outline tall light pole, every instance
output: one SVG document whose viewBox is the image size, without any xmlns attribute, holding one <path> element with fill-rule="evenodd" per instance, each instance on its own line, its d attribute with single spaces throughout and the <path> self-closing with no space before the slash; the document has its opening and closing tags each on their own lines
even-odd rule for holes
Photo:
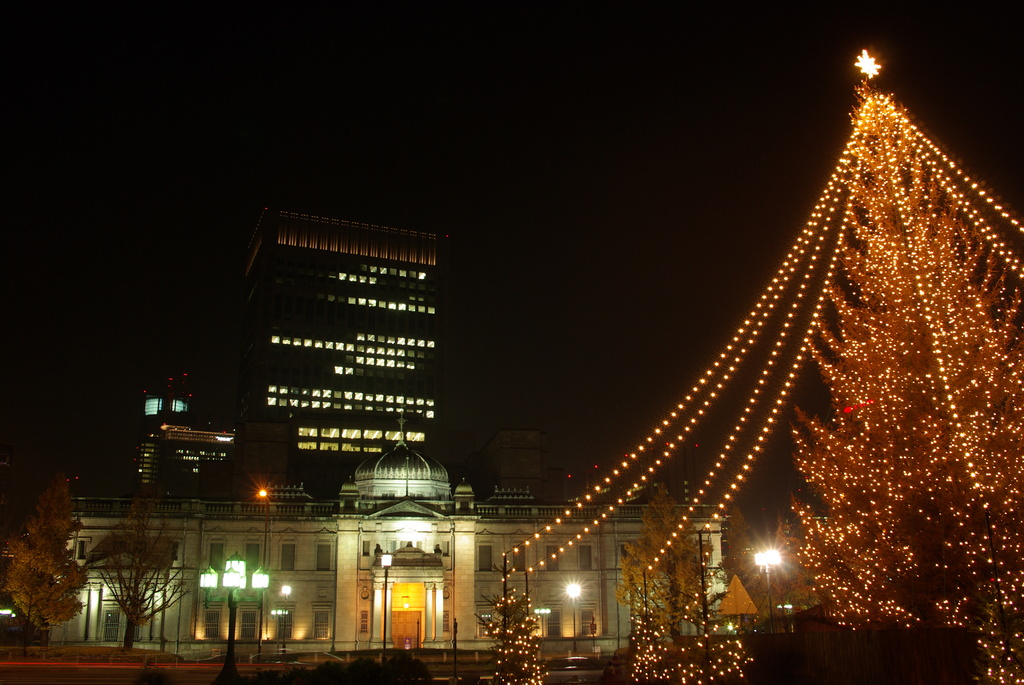
<svg viewBox="0 0 1024 685">
<path fill-rule="evenodd" d="M 566 593 L 572 601 L 573 629 L 573 645 L 572 650 L 575 655 L 577 648 L 576 602 L 581 593 L 581 588 L 579 584 L 575 583 L 572 583 L 566 586 Z"/>
<path fill-rule="evenodd" d="M 269 522 L 270 504 L 268 489 L 264 488 L 259 490 L 258 495 L 263 501 L 265 505 L 265 529 L 262 560 L 261 571 L 269 567 Z M 258 660 L 262 661 L 262 646 L 264 629 L 265 613 L 265 592 L 261 590 L 260 597 L 259 622 L 258 631 L 257 654 Z"/>
<path fill-rule="evenodd" d="M 290 619 L 290 610 L 286 607 L 279 609 L 275 609 L 271 611 L 271 615 L 277 617 L 279 637 L 281 638 L 281 650 L 282 658 L 286 653 L 286 641 L 291 624 Z M 291 594 L 291 587 L 284 584 L 281 588 L 281 593 L 284 598 L 286 604 Z"/>
<path fill-rule="evenodd" d="M 383 630 L 382 643 L 381 664 L 385 663 L 388 634 L 388 627 L 387 629 L 389 608 L 388 599 L 388 584 L 389 570 L 392 564 L 393 558 L 391 554 L 382 554 L 380 558 L 381 560 L 381 565 L 384 569 L 384 586 L 382 611 L 383 617 Z"/>
<path fill-rule="evenodd" d="M 767 551 L 755 554 L 755 563 L 764 569 L 766 576 L 768 586 L 767 593 L 767 597 L 769 605 L 769 625 L 770 633 L 775 633 L 772 594 L 771 568 L 781 562 L 781 558 L 778 550 L 769 550 Z"/>
<path fill-rule="evenodd" d="M 235 636 L 237 605 L 237 593 L 247 587 L 246 562 L 237 552 L 226 560 L 224 572 L 220 579 L 220 587 L 226 590 L 229 610 L 229 628 L 227 648 L 224 665 L 217 678 L 213 681 L 214 685 L 233 683 L 239 676 L 235 660 Z M 200 587 L 206 591 L 206 602 L 208 605 L 210 593 L 218 587 L 218 572 L 210 566 L 200 577 Z M 265 589 L 269 582 L 269 576 L 261 571 L 253 572 L 252 585 L 253 589 Z"/>
</svg>

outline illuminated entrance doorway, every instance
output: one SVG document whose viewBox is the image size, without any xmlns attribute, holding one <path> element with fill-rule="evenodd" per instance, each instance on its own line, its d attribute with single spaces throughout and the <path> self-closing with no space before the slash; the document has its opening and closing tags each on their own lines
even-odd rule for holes
<svg viewBox="0 0 1024 685">
<path fill-rule="evenodd" d="M 392 646 L 397 649 L 419 649 L 422 645 L 423 625 L 426 593 L 423 583 L 394 583 L 391 598 L 391 624 Z"/>
</svg>

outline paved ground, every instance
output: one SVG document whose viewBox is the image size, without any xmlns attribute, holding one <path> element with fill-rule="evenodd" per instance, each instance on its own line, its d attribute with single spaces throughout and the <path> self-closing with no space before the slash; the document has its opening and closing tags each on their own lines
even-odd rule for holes
<svg viewBox="0 0 1024 685">
<path fill-rule="evenodd" d="M 146 676 L 162 676 L 163 680 L 145 681 L 141 679 L 144 673 L 138 664 L 111 665 L 107 664 L 82 665 L 63 664 L 0 663 L 0 685 L 44 684 L 53 685 L 75 684 L 116 685 L 131 685 L 142 682 L 161 683 L 168 685 L 209 685 L 219 672 L 221 666 L 181 666 L 160 667 L 146 671 Z M 239 666 L 240 672 L 247 675 L 250 671 L 247 666 Z"/>
<path fill-rule="evenodd" d="M 0 662 L 0 685 L 136 685 L 142 683 L 149 685 L 209 685 L 221 670 L 221 664 L 203 665 L 190 664 L 157 666 L 144 671 L 139 664 L 80 664 Z M 251 666 L 246 664 L 239 664 L 238 669 L 241 675 L 251 675 L 258 670 L 289 669 L 296 666 L 267 664 Z M 463 668 L 460 663 L 460 676 L 489 675 Z M 435 674 L 435 682 L 447 682 L 444 674 Z M 311 669 L 316 664 L 308 664 Z M 152 680 L 142 680 L 147 677 Z"/>
</svg>

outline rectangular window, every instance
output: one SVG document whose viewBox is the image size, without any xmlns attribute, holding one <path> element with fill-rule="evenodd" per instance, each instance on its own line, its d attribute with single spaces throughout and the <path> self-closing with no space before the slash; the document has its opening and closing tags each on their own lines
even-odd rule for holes
<svg viewBox="0 0 1024 685">
<path fill-rule="evenodd" d="M 450 610 L 446 609 L 443 611 L 442 626 L 442 631 L 446 633 L 450 633 L 451 629 L 451 619 Z"/>
<path fill-rule="evenodd" d="M 77 559 L 82 560 L 86 559 L 86 541 L 78 541 L 77 548 Z"/>
<path fill-rule="evenodd" d="M 286 613 L 279 613 L 277 616 L 277 639 L 290 639 L 292 636 L 292 621 L 290 612 L 283 610 Z"/>
<path fill-rule="evenodd" d="M 369 611 L 365 610 L 360 612 L 359 627 L 359 632 L 364 634 L 369 632 Z"/>
<path fill-rule="evenodd" d="M 362 556 L 369 556 L 370 554 L 371 546 L 370 548 L 371 542 L 368 540 L 362 540 Z"/>
<path fill-rule="evenodd" d="M 316 546 L 316 571 L 331 570 L 331 545 L 329 544 L 318 543 Z"/>
<path fill-rule="evenodd" d="M 115 642 L 119 640 L 120 611 L 115 609 L 109 609 L 104 611 L 103 640 L 107 642 Z"/>
<path fill-rule="evenodd" d="M 583 636 L 595 636 L 597 633 L 597 628 L 595 618 L 595 611 L 592 609 L 580 609 L 580 627 Z"/>
<path fill-rule="evenodd" d="M 204 638 L 217 640 L 221 639 L 220 624 L 220 610 L 206 610 L 204 620 Z"/>
<path fill-rule="evenodd" d="M 209 546 L 209 566 L 211 566 L 220 573 L 224 570 L 224 542 L 211 542 Z"/>
<path fill-rule="evenodd" d="M 250 573 L 256 570 L 262 566 L 260 558 L 260 543 L 245 543 L 245 560 L 247 569 Z"/>
<path fill-rule="evenodd" d="M 479 610 L 477 614 L 481 620 L 477 622 L 477 637 L 482 638 L 488 637 L 488 624 L 491 620 L 490 607 L 486 606 Z"/>
<path fill-rule="evenodd" d="M 326 609 L 314 609 L 313 616 L 313 638 L 321 640 L 329 639 L 330 635 L 330 610 Z"/>
<path fill-rule="evenodd" d="M 492 571 L 492 545 L 480 545 L 478 548 L 478 571 Z"/>
<path fill-rule="evenodd" d="M 246 640 L 255 640 L 257 631 L 257 618 L 258 612 L 254 609 L 244 609 L 240 611 L 240 624 L 239 639 Z"/>
<path fill-rule="evenodd" d="M 284 571 L 293 571 L 295 568 L 295 549 L 296 545 L 293 543 L 283 543 L 281 546 L 281 556 L 280 569 Z"/>
<path fill-rule="evenodd" d="M 547 629 L 546 636 L 554 638 L 562 637 L 561 620 L 560 611 L 552 609 L 550 613 L 547 616 Z"/>
<path fill-rule="evenodd" d="M 552 556 L 558 554 L 558 546 L 547 546 L 546 549 L 545 568 L 549 571 L 559 571 L 559 558 L 556 556 Z"/>
<path fill-rule="evenodd" d="M 593 548 L 590 546 L 578 546 L 579 562 L 579 569 L 585 571 L 593 570 Z"/>
</svg>

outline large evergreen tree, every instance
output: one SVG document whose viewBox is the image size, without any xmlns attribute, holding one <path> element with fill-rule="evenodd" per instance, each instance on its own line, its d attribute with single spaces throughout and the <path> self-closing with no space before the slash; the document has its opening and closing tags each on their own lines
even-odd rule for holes
<svg viewBox="0 0 1024 685">
<path fill-rule="evenodd" d="M 44 644 L 50 627 L 71 620 L 82 608 L 78 593 L 87 582 L 87 572 L 73 559 L 72 540 L 82 524 L 72 517 L 72 505 L 67 479 L 59 473 L 38 501 L 36 514 L 27 522 L 25 534 L 12 540 L 9 545 L 10 561 L 4 581 L 5 590 L 9 593 L 22 619 L 25 652 L 36 628 L 43 630 Z"/>
<path fill-rule="evenodd" d="M 855 117 L 855 128 L 833 183 L 844 183 L 848 193 L 843 221 L 844 249 L 830 299 L 834 308 L 816 344 L 816 357 L 833 399 L 831 418 L 802 417 L 797 458 L 801 471 L 820 497 L 825 511 L 807 505 L 802 511 L 807 537 L 804 558 L 816 577 L 817 590 L 844 623 L 869 626 L 966 625 L 979 616 L 983 598 L 992 596 L 994 576 L 1001 578 L 1001 606 L 1012 612 L 1024 586 L 1024 531 L 1019 516 L 1024 482 L 1019 441 L 1024 422 L 1020 301 L 1011 259 L 952 181 L 959 173 L 889 97 L 864 87 Z"/>
</svg>

